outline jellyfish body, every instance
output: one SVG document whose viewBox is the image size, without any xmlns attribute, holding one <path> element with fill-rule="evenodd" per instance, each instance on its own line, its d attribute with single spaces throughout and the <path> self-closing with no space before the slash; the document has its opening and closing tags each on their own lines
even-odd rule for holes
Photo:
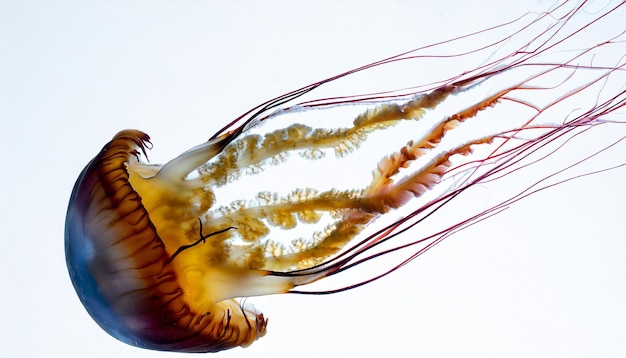
<svg viewBox="0 0 626 358">
<path fill-rule="evenodd" d="M 580 6 L 559 15 L 560 5 L 510 35 L 531 37 L 525 31 L 538 27 L 530 42 L 497 58 L 470 71 L 434 83 L 403 90 L 293 102 L 317 88 L 366 70 L 420 59 L 421 48 L 318 82 L 267 102 L 225 127 L 208 141 L 189 150 L 164 165 L 147 164 L 144 159 L 151 144 L 148 135 L 135 129 L 119 132 L 83 170 L 73 190 L 67 214 L 65 243 L 68 269 L 76 291 L 87 311 L 106 332 L 126 343 L 148 349 L 188 352 L 213 352 L 249 344 L 265 334 L 267 321 L 253 306 L 240 303 L 235 298 L 278 293 L 303 293 L 295 288 L 337 274 L 372 259 L 402 249 L 412 250 L 408 258 L 381 275 L 328 292 L 336 292 L 370 282 L 404 265 L 452 233 L 498 211 L 520 197 L 515 196 L 450 227 L 408 243 L 381 250 L 378 245 L 391 242 L 399 233 L 409 230 L 470 187 L 506 176 L 528 165 L 521 162 L 551 141 L 569 138 L 608 121 L 607 116 L 624 108 L 624 59 L 608 64 L 592 56 L 615 44 L 620 35 L 578 51 L 561 63 L 530 61 L 565 41 L 575 41 L 581 30 L 567 31 L 562 29 L 580 10 Z M 343 169 L 350 172 L 354 153 L 367 145 L 372 137 L 396 127 L 425 123 L 426 129 L 419 133 L 407 128 L 408 140 L 373 146 L 381 152 L 364 157 L 372 175 L 360 187 L 318 189 L 294 183 L 286 192 L 259 190 L 251 196 L 227 202 L 220 200 L 220 190 L 227 190 L 237 182 L 283 166 L 294 158 L 322 164 L 333 155 L 343 161 Z M 445 146 L 449 133 L 458 132 L 490 110 L 509 109 L 505 103 L 522 113 L 520 122 Z M 290 124 L 270 127 L 279 116 L 296 116 L 304 112 L 325 114 L 350 105 L 361 112 L 346 126 L 317 127 L 315 121 L 294 119 Z M 577 95 L 598 89 L 594 101 L 579 111 L 540 122 L 556 104 L 572 101 L 582 103 Z M 378 219 L 418 199 L 425 201 L 394 222 L 363 234 Z M 446 110 L 443 117 L 428 118 L 445 103 L 467 95 L 468 101 Z M 573 90 L 564 95 L 553 89 L 574 82 Z M 611 80 L 622 84 L 621 91 L 606 91 Z M 540 93 L 540 105 L 523 95 Z M 286 242 L 275 238 L 284 232 L 293 234 Z M 597 19 L 616 11 L 621 5 L 598 14 Z M 436 195 L 427 198 L 432 189 L 442 187 Z M 518 74 L 518 70 L 531 68 L 531 73 Z M 546 20 L 554 21 L 553 26 L 542 27 Z M 476 148 L 488 148 L 486 152 L 472 153 Z M 306 236 L 295 229 L 308 229 Z"/>
<path fill-rule="evenodd" d="M 262 314 L 257 314 L 252 308 L 241 306 L 232 300 L 225 300 L 209 305 L 201 312 L 191 311 L 185 301 L 184 292 L 181 288 L 177 274 L 168 262 L 169 257 L 141 200 L 128 181 L 128 172 L 126 167 L 145 146 L 149 136 L 137 131 L 126 131 L 117 135 L 85 169 L 80 176 L 73 192 L 66 222 L 66 248 L 68 268 L 79 297 L 91 315 L 101 327 L 115 337 L 129 344 L 148 349 L 211 352 L 234 345 L 246 345 L 265 333 L 265 321 Z M 246 331 L 241 332 L 236 329 L 241 326 L 241 319 L 245 320 Z"/>
</svg>

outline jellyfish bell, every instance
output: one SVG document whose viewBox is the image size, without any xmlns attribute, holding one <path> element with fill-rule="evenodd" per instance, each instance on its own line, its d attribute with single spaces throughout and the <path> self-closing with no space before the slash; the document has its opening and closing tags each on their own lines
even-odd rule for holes
<svg viewBox="0 0 626 358">
<path fill-rule="evenodd" d="M 80 299 L 96 322 L 106 331 L 123 342 L 147 349 L 186 351 L 214 351 L 240 345 L 246 345 L 265 333 L 265 318 L 250 305 L 244 306 L 235 301 L 220 297 L 227 288 L 223 287 L 217 296 L 213 293 L 183 290 L 194 273 L 182 275 L 176 270 L 143 204 L 142 199 L 131 185 L 129 174 L 154 178 L 161 166 L 140 165 L 139 156 L 149 146 L 149 137 L 140 131 L 127 130 L 121 132 L 88 164 L 79 177 L 71 197 L 66 223 L 66 254 L 69 273 Z M 191 311 L 186 299 L 190 293 L 204 295 L 207 300 L 201 309 Z M 247 332 L 229 331 L 241 324 L 242 318 Z M 230 286 L 226 278 L 222 286 Z M 140 170 L 132 171 L 138 165 Z"/>
<path fill-rule="evenodd" d="M 565 9 L 562 4 L 520 26 L 505 39 L 523 38 L 518 48 L 504 50 L 499 40 L 473 51 L 447 54 L 443 58 L 482 55 L 487 59 L 471 69 L 422 85 L 359 95 L 340 95 L 318 99 L 309 97 L 319 88 L 362 73 L 398 65 L 417 64 L 426 57 L 425 47 L 394 56 L 307 86 L 262 104 L 221 129 L 206 142 L 196 146 L 161 166 L 146 161 L 151 137 L 138 130 L 123 130 L 113 137 L 80 174 L 72 193 L 67 215 L 65 240 L 68 271 L 80 300 L 97 323 L 116 339 L 141 348 L 187 352 L 213 352 L 250 344 L 266 333 L 267 319 L 249 303 L 243 303 L 236 298 L 281 293 L 333 293 L 363 285 L 396 270 L 452 234 L 499 211 L 529 193 L 524 191 L 433 233 L 408 242 L 397 241 L 399 234 L 411 230 L 445 206 L 453 204 L 466 189 L 511 175 L 551 155 L 548 145 L 562 143 L 601 125 L 614 124 L 611 116 L 624 108 L 624 58 L 606 57 L 607 51 L 620 42 L 623 33 L 569 53 L 559 62 L 546 61 L 544 55 L 576 42 L 586 28 L 567 29 L 565 25 L 578 14 L 581 8 Z M 309 292 L 297 287 L 342 273 L 383 256 L 403 250 L 409 253 L 406 258 L 378 274 L 336 289 Z M 488 123 L 489 131 L 469 135 L 469 139 L 453 139 L 455 134 L 468 132 L 473 122 Z M 594 23 L 615 12 L 619 6 L 596 13 Z M 388 223 L 384 219 L 406 206 L 412 209 Z M 340 188 L 338 178 L 358 179 L 359 183 Z M 288 163 L 307 163 L 296 170 L 307 173 L 300 179 Z M 553 185 L 539 180 L 529 192 Z M 380 141 L 380 135 L 397 130 L 391 140 Z M 330 187 L 317 186 L 323 177 L 331 180 Z M 261 184 L 265 174 L 274 188 Z M 318 116 L 331 118 L 324 128 Z M 469 40 L 467 35 L 444 44 Z M 359 164 L 366 172 L 357 175 Z"/>
</svg>

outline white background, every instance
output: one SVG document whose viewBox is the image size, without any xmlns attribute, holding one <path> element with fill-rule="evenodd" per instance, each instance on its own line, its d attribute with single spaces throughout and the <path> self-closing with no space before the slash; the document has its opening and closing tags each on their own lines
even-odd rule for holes
<svg viewBox="0 0 626 358">
<path fill-rule="evenodd" d="M 461 1 L 315 2 L 285 2 L 133 1 L 0 1 L 0 150 L 1 308 L 0 357 L 173 357 L 181 354 L 146 351 L 125 345 L 108 336 L 89 317 L 75 294 L 66 271 L 63 246 L 65 212 L 72 186 L 81 169 L 117 131 L 129 127 L 150 133 L 155 147 L 149 154 L 153 162 L 163 162 L 210 137 L 216 130 L 252 106 L 277 95 L 359 65 L 415 47 L 494 25 L 551 4 L 541 2 Z M 568 183 L 516 204 L 511 210 L 453 237 L 392 276 L 371 285 L 338 295 L 311 297 L 284 295 L 250 299 L 269 319 L 268 334 L 248 348 L 219 353 L 224 357 L 417 356 L 430 357 L 563 356 L 624 357 L 626 353 L 626 244 L 624 240 L 626 203 L 626 171 L 622 169 Z M 612 152 L 623 161 L 624 152 Z M 437 71 L 434 67 L 416 71 Z"/>
</svg>

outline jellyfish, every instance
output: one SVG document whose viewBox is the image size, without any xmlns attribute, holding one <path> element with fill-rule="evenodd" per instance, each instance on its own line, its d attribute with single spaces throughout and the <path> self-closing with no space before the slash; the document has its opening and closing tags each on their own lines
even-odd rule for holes
<svg viewBox="0 0 626 358">
<path fill-rule="evenodd" d="M 355 288 L 383 277 L 409 263 L 451 235 L 500 212 L 517 201 L 577 176 L 550 183 L 549 178 L 572 168 L 619 143 L 623 137 L 575 163 L 569 163 L 497 203 L 430 234 L 417 233 L 424 220 L 439 213 L 446 206 L 457 204 L 464 191 L 521 173 L 558 152 L 570 148 L 571 143 L 600 126 L 620 126 L 625 102 L 624 32 L 617 31 L 612 37 L 588 40 L 588 32 L 622 11 L 624 2 L 595 11 L 591 21 L 582 25 L 576 21 L 588 2 L 573 5 L 566 1 L 542 13 L 525 15 L 509 23 L 389 57 L 312 84 L 267 101 L 238 117 L 205 141 L 162 165 L 147 161 L 152 139 L 141 130 L 122 130 L 110 140 L 80 174 L 71 195 L 66 219 L 65 240 L 67 267 L 78 296 L 92 318 L 108 333 L 124 343 L 147 349 L 183 352 L 215 352 L 240 346 L 245 347 L 265 335 L 268 319 L 243 297 L 276 294 L 331 294 Z M 304 286 L 335 276 L 396 252 L 407 253 L 404 258 L 378 274 L 333 289 L 307 290 Z M 357 94 L 333 93 L 319 97 L 323 89 L 364 74 L 398 76 L 408 85 Z M 441 73 L 433 81 L 419 82 L 415 70 L 426 57 L 472 64 L 461 73 Z M 397 239 L 408 232 L 413 234 L 408 242 Z M 483 40 L 496 32 L 499 40 Z"/>
</svg>

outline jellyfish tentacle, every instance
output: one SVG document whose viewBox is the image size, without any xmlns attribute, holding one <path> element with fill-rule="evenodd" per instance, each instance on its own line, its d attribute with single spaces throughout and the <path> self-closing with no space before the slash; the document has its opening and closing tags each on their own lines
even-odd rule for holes
<svg viewBox="0 0 626 358">
<path fill-rule="evenodd" d="M 182 180 L 188 175 L 202 165 L 220 153 L 230 142 L 237 137 L 232 133 L 228 133 L 208 141 L 185 152 L 165 164 L 159 171 L 155 177 L 165 181 Z"/>
<path fill-rule="evenodd" d="M 446 133 L 484 109 L 494 105 L 509 91 L 505 90 L 489 97 L 444 119 L 416 143 L 410 142 L 399 151 L 382 159 L 374 171 L 371 185 L 363 190 L 338 191 L 334 190 L 319 193 L 312 190 L 297 189 L 285 197 L 280 197 L 270 193 L 258 193 L 259 205 L 251 206 L 244 202 L 235 202 L 229 207 L 220 209 L 221 216 L 206 221 L 215 232 L 231 225 L 238 227 L 237 235 L 245 241 L 246 245 L 232 245 L 230 252 L 226 255 L 229 262 L 242 268 L 279 270 L 292 269 L 303 269 L 316 265 L 341 250 L 370 222 L 379 215 L 400 207 L 413 197 L 418 197 L 438 183 L 450 165 L 449 157 L 455 154 L 468 154 L 470 145 L 490 142 L 493 137 L 487 137 L 465 144 L 435 158 L 421 170 L 394 183 L 394 177 L 400 168 L 406 168 L 416 159 L 439 144 Z M 358 116 L 354 123 L 381 123 L 396 119 L 404 113 L 415 110 L 421 117 L 425 105 L 429 108 L 437 105 L 451 93 L 474 85 L 477 81 L 473 79 L 442 87 L 428 95 L 401 104 L 381 105 Z M 317 218 L 322 212 L 335 213 L 336 218 L 323 230 L 305 240 L 295 240 L 287 247 L 267 237 L 271 231 L 270 226 L 291 229 L 297 226 L 298 220 L 295 216 L 307 211 Z"/>
<path fill-rule="evenodd" d="M 454 155 L 469 155 L 474 145 L 490 144 L 496 137 L 507 138 L 501 135 L 480 138 L 458 146 L 436 157 L 420 171 L 388 187 L 385 191 L 370 195 L 365 195 L 352 199 L 351 203 L 346 201 L 341 218 L 329 227 L 325 236 L 313 243 L 309 243 L 286 255 L 276 255 L 272 258 L 268 258 L 267 268 L 275 271 L 270 272 L 270 277 L 290 277 L 289 281 L 294 287 L 311 283 L 320 279 L 338 270 L 349 261 L 343 260 L 336 261 L 330 264 L 324 264 L 329 258 L 333 257 L 355 238 L 367 224 L 380 215 L 403 205 L 412 197 L 418 197 L 438 183 L 441 178 L 451 165 L 450 157 Z M 295 271 L 284 271 L 288 268 Z M 317 266 L 315 270 L 307 270 Z"/>
<path fill-rule="evenodd" d="M 494 105 L 511 90 L 503 90 L 473 105 L 450 116 L 441 122 L 423 138 L 416 143 L 410 142 L 399 151 L 382 159 L 373 173 L 372 183 L 363 191 L 352 191 L 350 196 L 332 195 L 329 202 L 315 198 L 296 203 L 284 204 L 281 210 L 294 212 L 305 207 L 312 211 L 331 210 L 342 210 L 342 217 L 327 229 L 322 238 L 301 247 L 288 255 L 273 255 L 271 269 L 296 265 L 296 269 L 305 269 L 316 265 L 334 255 L 352 241 L 370 221 L 379 215 L 402 206 L 413 197 L 418 197 L 438 183 L 451 165 L 450 157 L 457 154 L 462 155 L 470 155 L 472 146 L 493 142 L 494 136 L 483 137 L 458 146 L 434 158 L 420 170 L 394 183 L 392 177 L 398 173 L 398 169 L 408 167 L 410 163 L 430 149 L 435 148 L 449 130 L 456 128 L 459 124 L 475 116 L 478 112 Z M 272 212 L 274 208 L 266 206 L 262 209 Z M 370 115 L 381 112 L 374 110 L 366 113 Z M 328 272 L 337 268 L 328 268 Z"/>
<path fill-rule="evenodd" d="M 333 190 L 320 193 L 310 190 L 297 189 L 286 197 L 281 198 L 269 193 L 258 193 L 257 198 L 262 203 L 254 207 L 242 201 L 233 202 L 230 206 L 217 209 L 221 216 L 205 220 L 212 231 L 222 231 L 231 224 L 237 227 L 237 235 L 245 241 L 247 245 L 231 245 L 237 249 L 222 253 L 227 260 L 233 264 L 252 269 L 277 269 L 289 266 L 304 268 L 316 264 L 312 258 L 314 254 L 321 260 L 331 256 L 343 247 L 362 230 L 363 226 L 375 217 L 372 213 L 380 214 L 401 206 L 402 200 L 387 204 L 382 204 L 398 196 L 406 197 L 405 193 L 411 190 L 415 196 L 434 185 L 448 166 L 440 164 L 426 168 L 429 172 L 416 178 L 406 180 L 383 195 L 373 195 L 389 185 L 377 180 L 384 176 L 387 184 L 400 167 L 405 167 L 426 149 L 434 148 L 449 130 L 469 118 L 475 116 L 477 112 L 495 103 L 501 94 L 497 94 L 444 120 L 415 145 L 410 144 L 394 157 L 382 160 L 368 191 L 358 190 L 343 191 Z M 424 108 L 433 108 L 455 91 L 464 90 L 477 80 L 468 80 L 446 86 L 401 104 L 388 104 L 380 105 L 359 115 L 354 121 L 356 128 L 399 120 L 407 117 L 420 118 L 424 112 Z M 269 239 L 262 241 L 270 232 L 269 225 L 285 229 L 293 229 L 299 220 L 306 222 L 301 214 L 306 212 L 314 214 L 308 221 L 316 221 L 321 212 L 333 212 L 344 211 L 341 218 L 316 234 L 317 239 L 303 244 L 297 240 L 288 248 Z M 297 146 L 304 148 L 311 144 L 302 138 L 312 130 L 308 127 L 298 124 L 283 130 L 273 132 L 267 136 L 261 148 L 279 149 L 285 151 L 287 147 L 292 150 Z M 243 139 L 254 143 L 255 149 L 259 136 L 249 136 Z M 419 182 L 425 188 L 417 189 L 415 182 Z M 353 227 L 348 234 L 345 230 L 346 226 Z M 304 247 L 311 252 L 303 255 Z M 229 237 L 223 236 L 217 240 L 223 241 Z M 383 166 L 387 172 L 379 173 Z M 320 139 L 314 143 L 319 146 Z"/>
<path fill-rule="evenodd" d="M 201 243 L 206 243 L 207 238 L 216 235 L 220 234 L 232 229 L 237 229 L 234 227 L 228 227 L 211 233 L 206 235 L 202 234 L 202 222 L 200 219 L 198 220 L 200 227 L 199 231 L 200 233 L 200 238 L 191 244 L 187 245 L 180 246 L 170 257 L 169 262 L 170 262 L 178 255 L 183 251 L 187 249 L 191 248 Z"/>
<path fill-rule="evenodd" d="M 303 156 L 308 159 L 317 159 L 324 155 L 321 149 L 332 148 L 338 157 L 343 157 L 359 147 L 372 132 L 385 129 L 403 120 L 420 120 L 427 110 L 435 108 L 451 95 L 464 91 L 481 82 L 485 78 L 474 78 L 443 86 L 428 93 L 419 95 L 401 104 L 392 103 L 388 104 L 382 104 L 361 114 L 354 119 L 352 127 L 329 129 L 314 128 L 303 124 L 295 124 L 283 129 L 279 129 L 267 134 L 263 137 L 259 135 L 249 135 L 235 141 L 225 148 L 223 152 L 218 155 L 215 162 L 202 166 L 199 171 L 205 184 L 225 185 L 232 178 L 237 178 L 243 170 L 255 166 L 260 167 L 264 161 L 274 158 L 278 161 L 287 152 L 299 150 L 304 150 Z"/>
</svg>

